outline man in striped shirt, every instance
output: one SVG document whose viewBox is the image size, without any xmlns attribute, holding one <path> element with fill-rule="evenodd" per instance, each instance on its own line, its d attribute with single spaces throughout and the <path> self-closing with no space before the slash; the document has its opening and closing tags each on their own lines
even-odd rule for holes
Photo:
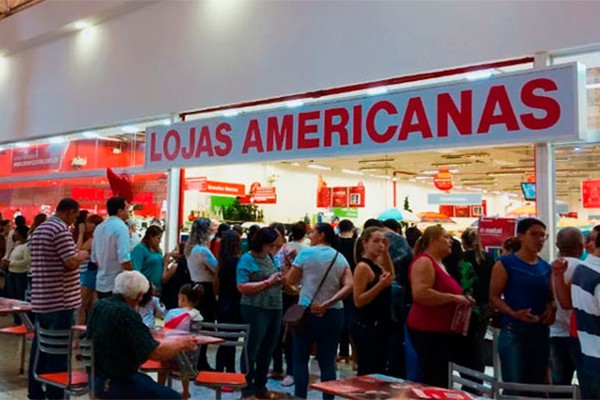
<svg viewBox="0 0 600 400">
<path fill-rule="evenodd" d="M 59 202 L 54 216 L 50 217 L 36 229 L 30 240 L 32 286 L 31 287 L 31 302 L 36 322 L 41 328 L 57 330 L 70 329 L 74 323 L 75 310 L 81 306 L 81 297 L 79 279 L 79 265 L 90 256 L 86 251 L 77 251 L 69 226 L 74 223 L 79 211 L 79 204 L 71 198 L 65 198 Z M 45 392 L 40 382 L 36 381 L 34 377 L 34 362 L 37 349 L 36 339 L 34 340 L 31 351 L 29 373 L 28 398 L 33 399 L 61 399 L 65 397 L 62 389 L 47 385 Z M 40 353 L 37 368 L 37 373 L 62 372 L 67 370 L 67 357 Z"/>
</svg>

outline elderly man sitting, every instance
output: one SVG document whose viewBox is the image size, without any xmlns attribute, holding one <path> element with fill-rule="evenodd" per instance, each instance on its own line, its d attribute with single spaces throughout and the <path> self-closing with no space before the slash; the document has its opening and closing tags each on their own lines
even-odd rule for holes
<svg viewBox="0 0 600 400">
<path fill-rule="evenodd" d="M 170 360 L 180 352 L 194 350 L 196 346 L 195 338 L 188 336 L 179 337 L 160 343 L 153 339 L 149 329 L 144 325 L 141 318 L 135 309 L 143 295 L 149 288 L 148 280 L 138 271 L 124 271 L 116 277 L 113 295 L 96 303 L 92 311 L 87 328 L 87 337 L 93 339 L 95 362 L 95 384 L 94 391 L 97 398 L 104 399 L 181 399 L 180 395 L 172 389 L 159 384 L 145 374 L 138 372 L 140 365 L 149 359 L 157 361 Z"/>
</svg>

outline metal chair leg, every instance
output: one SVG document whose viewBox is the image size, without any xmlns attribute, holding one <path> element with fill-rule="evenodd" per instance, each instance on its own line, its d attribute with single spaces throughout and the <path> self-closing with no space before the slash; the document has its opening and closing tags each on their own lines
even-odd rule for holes
<svg viewBox="0 0 600 400">
<path fill-rule="evenodd" d="M 222 399 L 222 395 L 221 388 L 217 388 L 216 391 L 216 400 L 220 400 Z"/>
<path fill-rule="evenodd" d="M 26 348 L 26 335 L 24 335 L 22 336 L 21 345 L 21 353 L 20 368 L 19 373 L 20 375 L 24 374 L 24 367 Z"/>
</svg>

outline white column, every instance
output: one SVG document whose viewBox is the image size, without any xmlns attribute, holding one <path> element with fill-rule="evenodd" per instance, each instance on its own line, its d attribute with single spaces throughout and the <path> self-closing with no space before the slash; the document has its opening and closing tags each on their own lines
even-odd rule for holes
<svg viewBox="0 0 600 400">
<path fill-rule="evenodd" d="M 165 236 L 166 238 L 165 253 L 176 249 L 179 241 L 179 213 L 180 191 L 180 184 L 181 168 L 170 168 L 167 173 L 168 177 L 167 182 L 167 209 L 165 225 Z"/>
<path fill-rule="evenodd" d="M 546 224 L 549 237 L 543 250 L 540 256 L 549 262 L 554 258 L 556 253 L 555 242 L 555 229 L 556 221 L 555 202 L 556 198 L 555 183 L 555 157 L 554 146 L 549 143 L 544 143 L 535 145 L 535 165 L 536 187 L 536 199 L 537 217 Z M 549 65 L 549 56 L 547 52 L 535 53 L 534 62 L 534 67 L 539 68 Z"/>
</svg>

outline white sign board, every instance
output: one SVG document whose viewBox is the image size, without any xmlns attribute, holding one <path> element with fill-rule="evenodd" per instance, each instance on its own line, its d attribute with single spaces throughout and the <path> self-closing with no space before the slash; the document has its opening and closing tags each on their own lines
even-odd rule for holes
<svg viewBox="0 0 600 400">
<path fill-rule="evenodd" d="M 375 96 L 318 102 L 295 108 L 280 108 L 239 114 L 234 117 L 223 116 L 194 120 L 169 126 L 154 126 L 147 129 L 145 161 L 146 167 L 180 167 L 373 154 L 523 143 L 547 142 L 578 139 L 585 128 L 580 121 L 585 120 L 577 113 L 585 109 L 584 80 L 579 64 L 567 64 L 559 66 L 501 75 L 480 81 L 466 81 L 407 89 Z"/>
</svg>

